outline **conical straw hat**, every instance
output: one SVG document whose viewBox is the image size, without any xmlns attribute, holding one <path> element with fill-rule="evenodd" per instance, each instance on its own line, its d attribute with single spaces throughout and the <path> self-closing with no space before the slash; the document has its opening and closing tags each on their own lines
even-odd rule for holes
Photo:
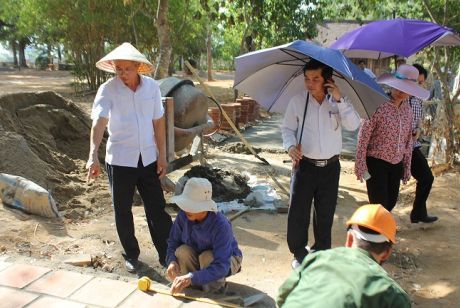
<svg viewBox="0 0 460 308">
<path fill-rule="evenodd" d="M 147 58 L 134 47 L 134 46 L 127 42 L 125 42 L 113 50 L 101 59 L 96 63 L 96 67 L 106 72 L 115 73 L 114 68 L 113 61 L 118 60 L 128 60 L 138 62 L 140 63 L 138 73 L 147 74 L 153 71 L 153 64 L 147 60 Z"/>
</svg>

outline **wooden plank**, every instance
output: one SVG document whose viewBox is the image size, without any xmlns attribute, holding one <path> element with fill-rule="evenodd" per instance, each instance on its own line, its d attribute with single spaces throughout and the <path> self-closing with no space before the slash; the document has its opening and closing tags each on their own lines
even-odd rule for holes
<svg viewBox="0 0 460 308">
<path fill-rule="evenodd" d="M 165 115 L 166 125 L 166 149 L 167 161 L 170 162 L 174 160 L 175 158 L 175 154 L 174 150 L 175 146 L 174 131 L 174 101 L 172 97 L 165 97 L 164 100 Z"/>
</svg>

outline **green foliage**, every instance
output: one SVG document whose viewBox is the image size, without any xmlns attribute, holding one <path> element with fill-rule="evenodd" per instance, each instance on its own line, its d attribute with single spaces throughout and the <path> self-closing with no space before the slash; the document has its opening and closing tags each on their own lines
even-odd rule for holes
<svg viewBox="0 0 460 308">
<path fill-rule="evenodd" d="M 316 25 L 322 18 L 322 8 L 317 0 L 308 1 L 302 0 L 241 0 L 235 0 L 225 4 L 228 14 L 227 23 L 243 24 L 244 28 L 241 44 L 240 52 L 244 52 L 281 44 L 297 39 L 313 38 L 317 34 Z"/>
<path fill-rule="evenodd" d="M 47 68 L 49 63 L 50 63 L 50 60 L 46 54 L 42 54 L 38 56 L 37 56 L 35 60 L 35 67 L 42 70 Z"/>
<path fill-rule="evenodd" d="M 24 0 L 4 0 L 0 6 L 0 40 L 8 42 L 15 52 L 15 62 L 16 62 L 16 50 L 19 54 L 19 61 L 18 65 L 23 67 L 27 66 L 24 54 L 24 49 L 30 42 L 30 37 L 34 32 L 23 26 L 21 15 L 25 10 L 24 7 Z"/>
<path fill-rule="evenodd" d="M 332 20 L 355 20 L 359 22 L 363 22 L 367 20 L 392 19 L 393 18 L 423 18 L 423 8 L 420 0 L 415 0 L 402 1 L 396 0 L 390 0 L 383 2 L 379 0 L 344 0 L 340 1 L 328 0 L 319 0 L 323 10 L 324 18 Z"/>
<path fill-rule="evenodd" d="M 153 60 L 157 57 L 158 47 L 156 30 L 154 24 L 158 2 L 154 0 L 77 0 L 73 1 L 61 0 L 4 0 L 0 9 L 0 20 L 4 20 L 14 25 L 14 34 L 18 39 L 23 36 L 30 38 L 35 45 L 63 46 L 67 57 L 75 63 L 78 77 L 86 79 L 90 88 L 96 88 L 106 77 L 94 68 L 95 62 L 113 47 L 125 41 L 130 41 Z M 322 17 L 322 9 L 318 0 L 307 1 L 303 0 L 239 0 L 233 1 L 211 0 L 169 0 L 169 22 L 171 26 L 170 38 L 172 47 L 172 61 L 176 63 L 180 57 L 198 59 L 206 50 L 206 39 L 208 30 L 212 33 L 213 56 L 229 62 L 236 56 L 245 51 L 281 44 L 296 39 L 312 38 L 316 33 L 316 24 Z M 12 31 L 7 32 L 3 26 L 0 30 L 0 40 L 7 41 L 12 36 Z"/>
<path fill-rule="evenodd" d="M 206 51 L 206 28 L 209 21 L 203 8 L 198 0 L 170 0 L 169 17 L 172 31 L 171 34 L 171 41 L 173 49 L 173 54 L 175 58 L 182 56 L 186 59 L 190 58 L 199 59 L 201 54 Z"/>
<path fill-rule="evenodd" d="M 86 81 L 90 89 L 96 89 L 106 78 L 105 74 L 95 68 L 95 64 L 109 49 L 125 41 L 134 41 L 131 29 L 130 19 L 122 2 L 110 0 L 82 0 L 70 2 L 65 0 L 45 0 L 41 1 L 29 0 L 23 0 L 24 9 L 21 16 L 21 26 L 30 29 L 35 29 L 35 37 L 37 43 L 55 44 L 59 43 L 63 44 L 68 56 L 75 65 L 77 79 Z M 153 36 L 149 36 L 152 41 Z"/>
<path fill-rule="evenodd" d="M 217 30 L 217 34 L 213 42 L 213 56 L 228 62 L 233 62 L 234 57 L 238 56 L 240 52 L 240 45 L 241 39 L 243 32 L 243 27 L 239 24 L 232 27 L 225 28 L 221 28 Z"/>
</svg>

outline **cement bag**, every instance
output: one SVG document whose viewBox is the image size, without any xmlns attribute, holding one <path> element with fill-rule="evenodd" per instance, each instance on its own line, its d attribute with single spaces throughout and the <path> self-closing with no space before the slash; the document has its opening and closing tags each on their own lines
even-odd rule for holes
<svg viewBox="0 0 460 308">
<path fill-rule="evenodd" d="M 27 213 L 51 218 L 59 216 L 55 201 L 51 195 L 47 190 L 33 182 L 22 177 L 4 173 L 0 173 L 0 198 L 4 204 L 8 205 L 14 208 L 22 210 Z"/>
</svg>

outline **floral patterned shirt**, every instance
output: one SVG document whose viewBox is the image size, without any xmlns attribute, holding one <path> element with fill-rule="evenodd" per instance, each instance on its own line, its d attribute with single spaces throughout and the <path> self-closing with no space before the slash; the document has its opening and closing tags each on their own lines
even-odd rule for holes
<svg viewBox="0 0 460 308">
<path fill-rule="evenodd" d="M 399 107 L 388 101 L 379 107 L 369 120 L 364 120 L 358 136 L 358 141 L 355 164 L 355 173 L 358 178 L 362 178 L 365 171 L 367 171 L 366 157 L 372 157 L 386 161 L 392 164 L 396 164 L 402 161 L 404 169 L 403 177 L 403 181 L 408 181 L 410 177 L 412 149 L 412 112 L 409 103 L 405 100 Z"/>
</svg>

